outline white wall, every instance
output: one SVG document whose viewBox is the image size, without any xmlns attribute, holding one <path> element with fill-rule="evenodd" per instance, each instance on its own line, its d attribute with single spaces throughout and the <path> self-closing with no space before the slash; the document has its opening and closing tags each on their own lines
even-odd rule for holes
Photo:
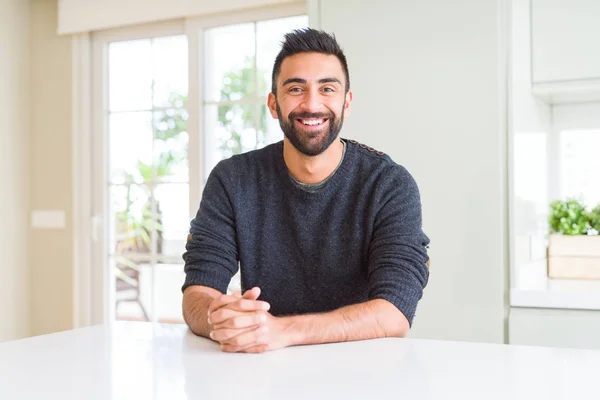
<svg viewBox="0 0 600 400">
<path fill-rule="evenodd" d="M 430 255 L 432 260 L 430 281 L 416 315 L 412 337 L 493 342 L 505 342 L 505 328 L 507 264 L 506 172 L 507 168 L 505 95 L 507 82 L 503 75 L 502 40 L 499 25 L 506 2 L 493 0 L 465 0 L 461 2 L 401 0 L 346 0 L 343 7 L 335 0 L 319 0 L 320 27 L 334 32 L 347 53 L 355 101 L 343 133 L 389 154 L 412 173 L 420 187 L 423 205 L 425 230 L 431 239 Z"/>
<path fill-rule="evenodd" d="M 29 334 L 29 284 L 27 236 L 28 232 L 28 159 L 27 155 L 28 137 L 28 106 L 29 92 L 28 81 L 29 59 L 29 2 L 21 0 L 0 0 L 0 183 L 0 341 L 9 340 L 24 337 Z"/>
</svg>

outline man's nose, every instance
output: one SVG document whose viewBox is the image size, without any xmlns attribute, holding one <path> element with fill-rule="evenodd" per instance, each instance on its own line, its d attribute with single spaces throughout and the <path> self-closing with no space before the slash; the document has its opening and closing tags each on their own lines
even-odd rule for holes
<svg viewBox="0 0 600 400">
<path fill-rule="evenodd" d="M 318 90 L 307 90 L 304 101 L 302 105 L 304 110 L 308 112 L 317 112 L 322 111 L 323 105 Z"/>
</svg>

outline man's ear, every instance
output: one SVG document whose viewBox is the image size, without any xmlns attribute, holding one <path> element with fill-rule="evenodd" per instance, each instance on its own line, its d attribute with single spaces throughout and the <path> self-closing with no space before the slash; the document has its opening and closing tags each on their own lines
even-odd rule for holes
<svg viewBox="0 0 600 400">
<path fill-rule="evenodd" d="M 349 90 L 346 94 L 345 98 L 344 109 L 344 115 L 345 117 L 348 116 L 350 110 L 350 106 L 353 100 L 353 95 L 352 91 Z"/>
<path fill-rule="evenodd" d="M 272 92 L 268 94 L 267 103 L 269 110 L 271 114 L 274 119 L 278 119 L 277 111 L 276 96 Z"/>
</svg>

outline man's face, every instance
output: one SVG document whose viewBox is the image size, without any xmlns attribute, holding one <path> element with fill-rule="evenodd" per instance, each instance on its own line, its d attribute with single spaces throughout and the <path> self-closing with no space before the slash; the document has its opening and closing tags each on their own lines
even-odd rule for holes
<svg viewBox="0 0 600 400">
<path fill-rule="evenodd" d="M 306 156 L 316 156 L 324 152 L 333 142 L 337 137 L 342 127 L 344 116 L 348 111 L 352 98 L 352 92 L 345 93 L 346 80 L 341 63 L 335 56 L 316 53 L 300 53 L 284 59 L 277 81 L 277 95 L 269 94 L 268 104 L 272 116 L 278 119 L 285 136 L 296 149 Z"/>
</svg>

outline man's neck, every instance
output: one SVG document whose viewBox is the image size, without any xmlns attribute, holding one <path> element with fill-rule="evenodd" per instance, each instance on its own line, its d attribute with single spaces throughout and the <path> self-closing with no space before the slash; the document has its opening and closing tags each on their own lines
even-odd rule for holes
<svg viewBox="0 0 600 400">
<path fill-rule="evenodd" d="M 285 137 L 284 141 L 283 152 L 285 162 L 291 176 L 299 182 L 307 184 L 316 184 L 322 182 L 336 170 L 342 158 L 344 145 L 338 138 L 324 152 L 317 156 L 310 157 L 300 153 Z"/>
</svg>

